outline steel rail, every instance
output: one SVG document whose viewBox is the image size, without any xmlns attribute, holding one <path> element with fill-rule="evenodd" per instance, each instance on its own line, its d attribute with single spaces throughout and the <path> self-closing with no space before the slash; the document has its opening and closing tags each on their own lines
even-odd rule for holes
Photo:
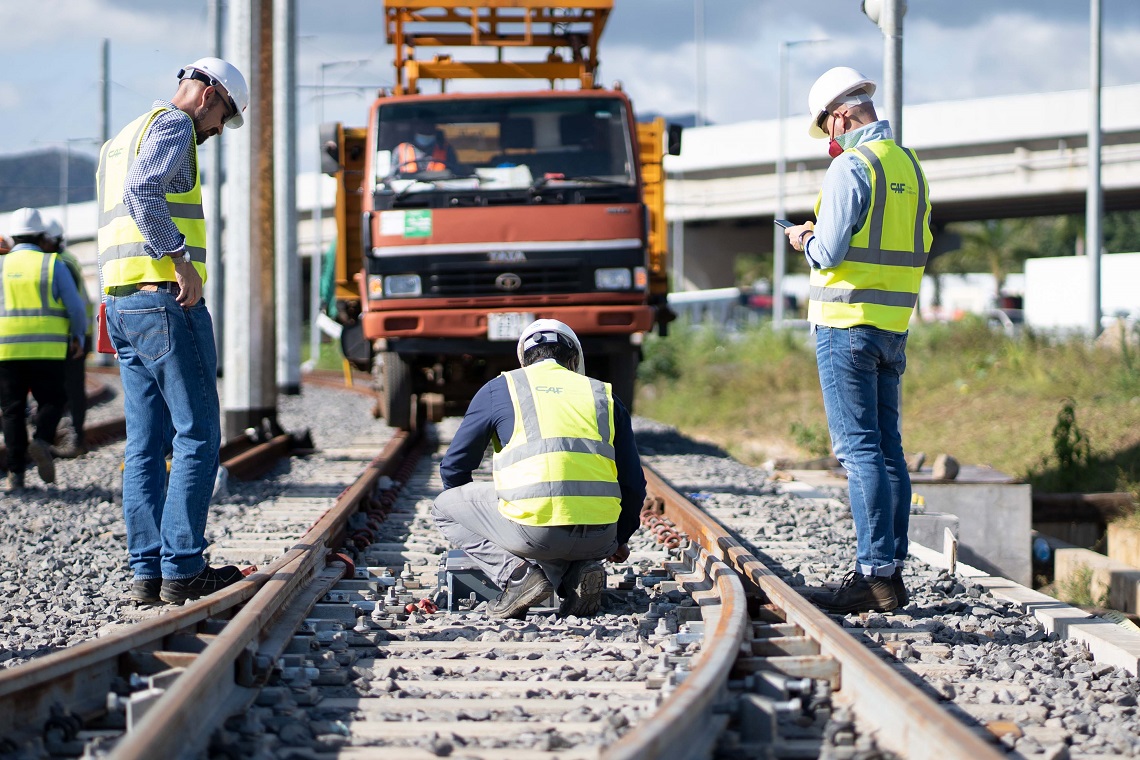
<svg viewBox="0 0 1140 760">
<path fill-rule="evenodd" d="M 706 756 L 719 731 L 705 731 L 715 723 L 710 720 L 715 701 L 724 695 L 728 678 L 750 625 L 744 588 L 738 576 L 723 561 L 702 550 L 694 561 L 703 576 L 714 587 L 706 591 L 695 590 L 692 595 L 699 601 L 706 626 L 702 648 L 689 674 L 652 716 L 639 724 L 600 754 L 603 760 L 635 760 L 658 758 L 680 758 Z M 719 600 L 718 608 L 710 609 L 714 598 Z"/>
<path fill-rule="evenodd" d="M 208 620 L 228 617 L 233 609 L 254 598 L 273 579 L 275 588 L 284 580 L 281 576 L 304 571 L 303 558 L 315 548 L 340 546 L 348 517 L 359 502 L 371 494 L 381 476 L 394 470 L 392 462 L 409 448 L 413 441 L 408 433 L 401 431 L 396 433 L 359 479 L 342 493 L 333 507 L 321 517 L 291 549 L 265 569 L 251 575 L 244 581 L 206 598 L 133 625 L 119 633 L 86 642 L 43 657 L 21 666 L 0 672 L 0 737 L 19 741 L 38 733 L 59 706 L 76 715 L 97 715 L 106 710 L 107 697 L 120 673 L 120 658 L 133 652 L 160 649 L 166 637 L 196 629 Z"/>
<path fill-rule="evenodd" d="M 211 725 L 218 704 L 230 701 L 229 691 L 238 686 L 234 676 L 239 657 L 256 643 L 260 634 L 289 604 L 292 594 L 310 580 L 341 542 L 348 520 L 363 499 L 370 495 L 380 477 L 394 471 L 394 463 L 417 441 L 411 434 L 399 430 L 380 453 L 367 467 L 364 474 L 339 496 L 334 506 L 312 526 L 295 548 L 289 551 L 272 576 L 211 644 L 189 667 L 145 715 L 137 729 L 123 738 L 111 754 L 112 760 L 147 760 L 158 757 L 175 757 L 185 753 L 196 736 L 203 743 L 209 739 L 201 727 Z"/>
<path fill-rule="evenodd" d="M 797 625 L 819 644 L 821 654 L 833 657 L 839 664 L 841 671 L 840 690 L 864 724 L 872 730 L 880 747 L 891 750 L 911 760 L 943 760 L 947 756 L 968 757 L 972 760 L 997 760 L 1005 755 L 940 708 L 934 700 L 879 658 L 800 594 L 782 581 L 735 538 L 724 525 L 697 507 L 671 487 L 663 477 L 647 466 L 645 468 L 649 491 L 657 494 L 665 502 L 665 515 L 708 552 L 734 568 L 744 580 L 764 593 L 770 602 L 786 616 L 786 622 Z"/>
</svg>

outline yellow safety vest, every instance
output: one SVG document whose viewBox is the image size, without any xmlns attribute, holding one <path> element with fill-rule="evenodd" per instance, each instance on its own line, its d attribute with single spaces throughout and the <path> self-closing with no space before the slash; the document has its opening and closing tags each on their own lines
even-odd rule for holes
<svg viewBox="0 0 1140 760">
<path fill-rule="evenodd" d="M 0 278 L 3 286 L 0 292 L 0 360 L 53 359 L 65 359 L 68 350 L 70 321 L 63 303 L 52 294 L 56 254 L 44 252 L 36 248 L 24 248 L 0 256 Z"/>
<path fill-rule="evenodd" d="M 524 525 L 603 525 L 617 522 L 621 507 L 614 448 L 613 398 L 610 385 L 575 373 L 550 360 L 505 373 L 516 421 L 509 442 L 493 454 L 493 475 L 501 515 Z"/>
<path fill-rule="evenodd" d="M 133 121 L 102 147 L 97 177 L 99 211 L 98 252 L 104 293 L 111 287 L 146 282 L 175 281 L 174 261 L 170 257 L 154 258 L 144 249 L 145 239 L 124 203 L 124 188 L 127 176 L 138 155 L 145 134 L 156 117 L 170 108 L 155 108 Z M 192 262 L 202 279 L 206 281 L 206 231 L 198 166 L 196 141 L 191 141 L 191 155 L 194 178 L 194 186 L 186 193 L 167 193 L 166 197 L 172 221 L 185 238 L 185 245 Z"/>
<path fill-rule="evenodd" d="M 871 178 L 871 205 L 866 221 L 852 236 L 849 249 L 843 261 L 836 267 L 811 270 L 808 318 L 814 324 L 842 328 L 867 325 L 894 332 L 906 332 L 914 308 L 931 244 L 929 190 L 924 174 L 914 153 L 890 140 L 879 140 L 866 143 L 848 151 L 867 164 Z M 822 196 L 821 192 L 815 208 L 818 217 Z"/>
</svg>

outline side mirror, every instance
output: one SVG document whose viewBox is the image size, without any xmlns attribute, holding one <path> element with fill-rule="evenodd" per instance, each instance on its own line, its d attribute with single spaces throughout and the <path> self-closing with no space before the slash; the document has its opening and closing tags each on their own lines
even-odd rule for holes
<svg viewBox="0 0 1140 760">
<path fill-rule="evenodd" d="M 322 172 L 331 176 L 339 172 L 343 168 L 340 154 L 341 134 L 341 124 L 337 122 L 320 124 L 319 134 L 320 146 L 320 166 Z"/>
<path fill-rule="evenodd" d="M 667 154 L 676 156 L 681 154 L 683 126 L 678 124 L 669 124 L 667 128 Z"/>
</svg>

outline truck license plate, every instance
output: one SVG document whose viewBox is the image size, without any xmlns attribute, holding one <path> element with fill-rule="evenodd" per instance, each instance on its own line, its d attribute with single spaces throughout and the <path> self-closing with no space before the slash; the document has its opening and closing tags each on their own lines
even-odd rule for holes
<svg viewBox="0 0 1140 760">
<path fill-rule="evenodd" d="M 522 334 L 523 330 L 535 320 L 534 313 L 515 312 L 511 313 L 488 313 L 488 339 L 492 341 L 516 341 Z"/>
</svg>

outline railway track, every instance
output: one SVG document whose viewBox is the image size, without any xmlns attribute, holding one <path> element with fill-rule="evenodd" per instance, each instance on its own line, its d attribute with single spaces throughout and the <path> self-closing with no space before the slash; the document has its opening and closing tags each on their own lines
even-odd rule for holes
<svg viewBox="0 0 1140 760">
<path fill-rule="evenodd" d="M 746 509 L 708 502 L 699 509 L 665 478 L 690 485 L 700 479 L 686 469 L 648 471 L 651 495 L 628 563 L 611 567 L 601 616 L 586 620 L 557 618 L 553 606 L 535 608 L 525 621 L 489 621 L 480 602 L 465 595 L 478 584 L 460 565 L 445 573 L 448 546 L 433 528 L 429 508 L 439 489 L 437 446 L 401 432 L 389 439 L 382 432 L 324 452 L 325 464 L 302 485 L 251 508 L 248 529 L 228 532 L 210 548 L 212 561 L 259 566 L 244 583 L 186 607 L 138 609 L 130 626 L 0 674 L 0 754 L 22 757 L 336 757 L 340 758 L 497 757 L 846 757 L 887 750 L 903 757 L 970 756 L 981 760 L 1002 754 L 996 723 L 1039 708 L 1032 705 L 957 705 L 937 689 L 916 684 L 916 672 L 947 676 L 960 666 L 906 662 L 906 655 L 943 649 L 922 626 L 875 631 L 870 621 L 835 620 L 811 606 L 770 564 L 775 544 L 742 540 L 759 519 Z M 782 551 L 802 551 L 791 541 Z"/>
</svg>

